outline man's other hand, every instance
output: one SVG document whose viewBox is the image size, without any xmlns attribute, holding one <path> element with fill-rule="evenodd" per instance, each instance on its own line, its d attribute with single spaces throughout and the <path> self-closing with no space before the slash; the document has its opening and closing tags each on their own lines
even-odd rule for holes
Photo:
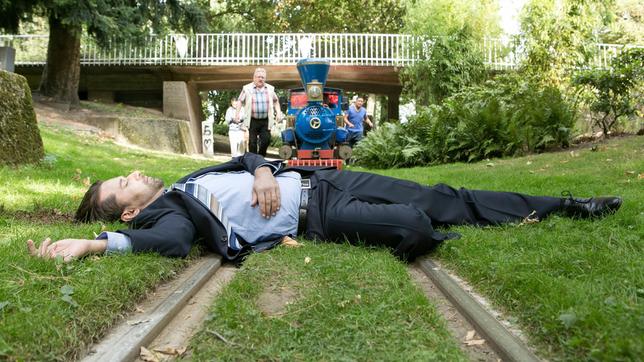
<svg viewBox="0 0 644 362">
<path fill-rule="evenodd" d="M 264 218 L 269 218 L 276 215 L 275 214 L 279 211 L 281 199 L 279 185 L 272 173 L 271 168 L 267 167 L 260 167 L 255 172 L 255 178 L 253 187 L 253 191 L 251 203 L 252 208 L 259 205 L 261 214 Z"/>
<path fill-rule="evenodd" d="M 54 258 L 61 256 L 64 262 L 68 262 L 74 259 L 79 258 L 91 253 L 101 253 L 105 251 L 106 247 L 106 240 L 71 239 L 63 239 L 53 243 L 50 238 L 47 238 L 37 247 L 32 239 L 27 241 L 27 246 L 29 253 L 33 256 L 48 259 Z"/>
</svg>

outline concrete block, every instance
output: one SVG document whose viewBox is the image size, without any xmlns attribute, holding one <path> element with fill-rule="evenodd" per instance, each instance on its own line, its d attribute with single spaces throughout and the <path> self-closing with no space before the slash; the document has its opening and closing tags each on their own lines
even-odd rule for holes
<svg viewBox="0 0 644 362">
<path fill-rule="evenodd" d="M 194 83 L 188 83 L 180 81 L 167 81 L 163 83 L 163 112 L 165 116 L 182 119 L 189 121 L 190 129 L 190 134 L 192 138 L 192 142 L 197 148 L 193 151 L 189 151 L 189 153 L 202 153 L 201 126 L 202 119 L 201 103 L 198 91 Z"/>
</svg>

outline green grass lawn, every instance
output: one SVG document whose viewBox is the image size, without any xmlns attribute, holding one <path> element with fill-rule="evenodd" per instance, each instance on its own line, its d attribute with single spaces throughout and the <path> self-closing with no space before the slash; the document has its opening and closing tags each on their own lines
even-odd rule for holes
<svg viewBox="0 0 644 362">
<path fill-rule="evenodd" d="M 644 137 L 629 137 L 601 144 L 595 152 L 589 149 L 486 162 L 397 170 L 373 171 L 430 184 L 444 182 L 454 186 L 555 195 L 566 189 L 576 195 L 619 194 L 626 200 L 619 214 L 594 222 L 553 217 L 538 224 L 481 229 L 457 227 L 463 238 L 445 243 L 434 254 L 516 319 L 549 360 L 637 360 L 644 352 L 644 275 L 642 245 L 644 209 L 644 180 L 637 175 L 644 173 Z M 0 169 L 0 358 L 15 360 L 68 360 L 78 356 L 127 310 L 132 310 L 147 291 L 191 262 L 148 255 L 113 257 L 91 257 L 65 265 L 55 261 L 34 260 L 26 255 L 25 239 L 74 237 L 88 238 L 102 229 L 100 224 L 77 226 L 69 221 L 89 181 L 127 173 L 136 169 L 161 177 L 169 183 L 209 161 L 126 150 L 94 138 L 41 128 L 47 156 L 42 165 Z M 382 252 L 345 246 L 308 243 L 303 249 L 280 249 L 250 257 L 238 276 L 215 304 L 211 320 L 193 344 L 195 358 L 204 359 L 211 353 L 234 360 L 253 355 L 257 359 L 398 359 L 462 359 L 431 307 L 405 275 L 403 265 Z M 266 286 L 291 288 L 293 301 L 284 311 L 269 319 L 254 302 Z M 312 262 L 304 264 L 303 257 L 309 256 Z M 390 348 L 399 355 L 384 353 Z"/>
<path fill-rule="evenodd" d="M 53 239 L 70 238 L 91 238 L 102 230 L 102 224 L 77 225 L 71 223 L 72 215 L 85 190 L 88 176 L 90 182 L 128 173 L 136 169 L 158 175 L 168 182 L 172 182 L 189 171 L 211 163 L 203 160 L 198 161 L 187 157 L 147 154 L 141 151 L 129 151 L 98 139 L 40 127 L 47 156 L 41 165 L 16 168 L 0 168 L 0 359 L 21 360 L 68 360 L 78 357 L 89 343 L 95 340 L 126 311 L 133 310 L 149 290 L 163 280 L 169 278 L 186 265 L 187 261 L 150 255 L 88 258 L 65 265 L 55 260 L 47 261 L 32 258 L 27 255 L 25 241 L 30 238 L 40 241 L 49 236 Z M 115 224 L 104 226 L 111 231 L 121 225 Z"/>
<path fill-rule="evenodd" d="M 386 251 L 376 251 L 344 245 L 306 243 L 302 248 L 280 247 L 269 252 L 251 256 L 215 303 L 202 330 L 191 343 L 191 354 L 187 359 L 200 361 L 223 360 L 273 360 L 418 361 L 462 361 L 466 359 L 446 330 L 442 319 L 421 291 L 412 283 L 404 265 Z"/>
<path fill-rule="evenodd" d="M 598 221 L 576 220 L 555 216 L 533 225 L 494 227 L 482 229 L 468 227 L 453 228 L 464 236 L 460 239 L 446 242 L 434 255 L 469 281 L 479 290 L 516 319 L 541 349 L 542 355 L 552 360 L 640 360 L 644 353 L 644 136 L 612 140 L 599 145 L 595 150 L 585 149 L 471 164 L 457 164 L 426 168 L 378 171 L 383 174 L 405 178 L 428 184 L 443 182 L 459 187 L 512 191 L 546 195 L 557 195 L 567 189 L 577 196 L 602 195 L 621 195 L 625 203 L 617 214 Z"/>
</svg>

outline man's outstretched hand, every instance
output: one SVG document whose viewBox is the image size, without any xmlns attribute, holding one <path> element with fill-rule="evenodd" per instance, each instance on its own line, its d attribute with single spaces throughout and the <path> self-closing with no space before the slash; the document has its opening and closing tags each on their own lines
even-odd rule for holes
<svg viewBox="0 0 644 362">
<path fill-rule="evenodd" d="M 36 246 L 33 240 L 27 240 L 27 246 L 29 253 L 33 256 L 48 259 L 54 258 L 61 256 L 64 262 L 68 262 L 76 258 L 79 258 L 92 253 L 101 253 L 105 251 L 106 247 L 106 240 L 71 239 L 63 239 L 53 243 L 50 238 L 46 238 L 39 246 Z"/>
<path fill-rule="evenodd" d="M 264 218 L 269 218 L 275 215 L 280 208 L 281 199 L 279 186 L 269 167 L 260 167 L 255 172 L 254 177 L 255 175 L 251 205 L 253 207 L 259 205 L 261 214 Z"/>
</svg>

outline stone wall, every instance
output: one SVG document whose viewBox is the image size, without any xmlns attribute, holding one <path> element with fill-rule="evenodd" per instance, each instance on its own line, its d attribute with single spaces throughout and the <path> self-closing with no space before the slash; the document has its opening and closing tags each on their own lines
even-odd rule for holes
<svg viewBox="0 0 644 362">
<path fill-rule="evenodd" d="M 0 70 L 0 165 L 13 165 L 38 162 L 44 155 L 44 148 L 37 124 L 36 117 L 33 107 L 31 91 L 24 77 L 16 74 Z"/>
</svg>

